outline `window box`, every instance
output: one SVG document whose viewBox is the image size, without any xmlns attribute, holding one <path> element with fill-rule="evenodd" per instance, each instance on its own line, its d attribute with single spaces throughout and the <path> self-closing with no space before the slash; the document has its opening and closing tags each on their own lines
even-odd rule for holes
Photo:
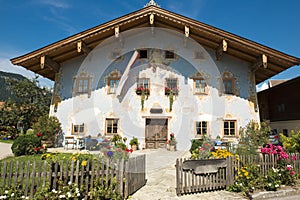
<svg viewBox="0 0 300 200">
<path fill-rule="evenodd" d="M 165 95 L 169 96 L 172 91 L 173 95 L 176 95 L 177 96 L 179 91 L 178 88 L 175 88 L 171 89 L 167 87 L 165 87 Z"/>
<path fill-rule="evenodd" d="M 142 95 L 143 91 L 144 93 L 144 95 L 149 96 L 150 94 L 150 89 L 149 88 L 139 87 L 137 88 L 136 89 L 136 94 L 138 95 Z"/>
</svg>

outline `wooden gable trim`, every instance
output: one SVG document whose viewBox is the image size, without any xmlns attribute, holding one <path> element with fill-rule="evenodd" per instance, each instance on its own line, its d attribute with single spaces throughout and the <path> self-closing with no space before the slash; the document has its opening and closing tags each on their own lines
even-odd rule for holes
<svg viewBox="0 0 300 200">
<path fill-rule="evenodd" d="M 102 41 L 115 34 L 115 28 L 120 27 L 122 31 L 125 31 L 133 28 L 142 27 L 149 27 L 151 26 L 168 28 L 180 32 L 187 27 L 189 28 L 189 37 L 193 38 L 202 45 L 213 49 L 220 54 L 216 57 L 220 59 L 223 53 L 230 55 L 251 63 L 255 63 L 258 57 L 263 54 L 268 57 L 268 67 L 271 68 L 274 66 L 281 69 L 280 72 L 294 65 L 300 65 L 300 58 L 295 57 L 281 52 L 257 43 L 206 24 L 154 6 L 150 6 L 134 12 L 116 19 L 95 27 L 69 37 L 22 56 L 11 59 L 11 62 L 16 65 L 20 65 L 28 69 L 47 77 L 53 80 L 54 76 L 51 71 L 39 68 L 40 62 L 38 58 L 44 55 L 46 55 L 58 64 L 79 56 L 79 48 L 78 46 L 81 42 L 81 48 L 80 52 L 87 54 Z M 223 40 L 224 40 L 230 44 L 226 52 L 219 47 Z M 259 68 L 256 72 L 256 73 L 265 72 Z M 263 81 L 264 79 L 258 78 L 257 82 Z M 151 18 L 155 19 L 155 23 L 150 23 L 152 22 Z M 270 77 L 274 75 L 276 74 L 270 74 Z"/>
</svg>

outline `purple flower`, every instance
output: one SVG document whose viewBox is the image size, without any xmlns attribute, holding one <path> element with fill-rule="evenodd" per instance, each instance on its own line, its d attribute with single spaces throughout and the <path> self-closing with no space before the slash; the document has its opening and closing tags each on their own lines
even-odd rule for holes
<svg viewBox="0 0 300 200">
<path fill-rule="evenodd" d="M 107 154 L 108 157 L 112 157 L 113 156 L 113 152 L 112 151 L 108 151 Z"/>
</svg>

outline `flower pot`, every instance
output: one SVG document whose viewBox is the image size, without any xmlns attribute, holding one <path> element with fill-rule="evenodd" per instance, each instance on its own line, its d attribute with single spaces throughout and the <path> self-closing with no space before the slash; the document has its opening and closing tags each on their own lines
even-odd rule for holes
<svg viewBox="0 0 300 200">
<path fill-rule="evenodd" d="M 176 151 L 176 146 L 174 145 L 170 145 L 169 148 L 170 151 Z"/>
</svg>

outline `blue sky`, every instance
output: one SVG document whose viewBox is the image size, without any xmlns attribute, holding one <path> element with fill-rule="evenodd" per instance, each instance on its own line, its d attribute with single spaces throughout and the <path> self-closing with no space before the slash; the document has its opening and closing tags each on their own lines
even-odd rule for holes
<svg viewBox="0 0 300 200">
<path fill-rule="evenodd" d="M 20 73 L 26 76 L 33 77 L 33 74 L 19 67 L 13 66 L 8 59 L 19 56 L 87 29 L 124 15 L 142 8 L 149 0 L 37 0 L 0 0 L 0 70 Z M 181 0 L 156 0 L 163 8 L 208 24 L 232 33 L 300 58 L 300 0 Z M 273 78 L 282 79 L 289 79 L 300 75 L 300 66 L 297 66 Z M 41 83 L 45 85 L 49 85 L 49 81 L 42 79 Z"/>
</svg>

